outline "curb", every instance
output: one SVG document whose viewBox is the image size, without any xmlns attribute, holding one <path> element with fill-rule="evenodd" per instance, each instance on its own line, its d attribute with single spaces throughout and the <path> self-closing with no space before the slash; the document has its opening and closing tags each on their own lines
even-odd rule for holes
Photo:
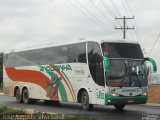
<svg viewBox="0 0 160 120">
<path fill-rule="evenodd" d="M 0 93 L 0 95 L 4 95 L 4 93 Z"/>
</svg>

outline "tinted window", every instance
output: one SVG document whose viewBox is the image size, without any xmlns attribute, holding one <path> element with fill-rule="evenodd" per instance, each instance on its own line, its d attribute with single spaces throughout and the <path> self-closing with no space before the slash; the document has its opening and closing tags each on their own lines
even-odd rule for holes
<svg viewBox="0 0 160 120">
<path fill-rule="evenodd" d="M 102 56 L 101 52 L 100 47 L 97 43 L 93 42 L 88 42 L 88 60 L 90 72 L 93 79 L 98 85 L 104 86 L 104 75 L 103 64 L 102 60 L 100 60 Z"/>
<path fill-rule="evenodd" d="M 69 57 L 69 62 L 77 62 L 86 63 L 86 43 L 78 43 L 80 44 L 75 44 L 69 45 L 69 54 L 68 59 Z"/>
<path fill-rule="evenodd" d="M 102 47 L 103 51 L 107 52 L 105 51 L 107 51 L 110 58 L 130 58 L 139 59 L 143 59 L 143 55 L 139 44 L 123 43 L 102 43 Z"/>
<path fill-rule="evenodd" d="M 39 49 L 26 51 L 10 53 L 6 55 L 6 66 L 28 66 L 38 64 L 42 65 L 49 64 L 57 64 L 64 63 L 81 62 L 85 62 L 86 64 L 86 43 L 79 43 L 77 44 L 69 45 L 53 47 Z"/>
</svg>

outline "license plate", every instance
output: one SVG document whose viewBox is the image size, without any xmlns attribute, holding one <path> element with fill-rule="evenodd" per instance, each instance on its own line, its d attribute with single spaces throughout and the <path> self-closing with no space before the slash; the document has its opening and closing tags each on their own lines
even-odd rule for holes
<svg viewBox="0 0 160 120">
<path fill-rule="evenodd" d="M 133 103 L 135 101 L 133 100 L 128 100 L 128 103 Z"/>
</svg>

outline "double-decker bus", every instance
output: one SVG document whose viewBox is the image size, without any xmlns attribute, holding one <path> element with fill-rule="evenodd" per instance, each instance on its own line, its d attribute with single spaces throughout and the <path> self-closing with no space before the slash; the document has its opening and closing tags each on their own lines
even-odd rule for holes
<svg viewBox="0 0 160 120">
<path fill-rule="evenodd" d="M 132 104 L 145 104 L 147 101 L 148 70 L 146 66 L 146 61 L 151 62 L 153 67 L 153 71 L 156 71 L 156 64 L 154 60 L 150 58 L 144 58 L 141 48 L 139 44 L 134 42 L 118 41 L 98 41 L 100 42 L 92 41 L 80 41 L 80 42 L 52 45 L 36 48 L 21 50 L 16 50 L 12 52 L 5 53 L 4 58 L 4 70 L 3 74 L 4 78 L 4 94 L 15 97 L 17 102 L 28 103 L 34 103 L 38 100 L 52 101 L 59 102 L 76 102 L 81 103 L 83 110 L 92 110 L 93 105 L 114 105 L 118 109 L 123 109 L 125 105 Z"/>
</svg>

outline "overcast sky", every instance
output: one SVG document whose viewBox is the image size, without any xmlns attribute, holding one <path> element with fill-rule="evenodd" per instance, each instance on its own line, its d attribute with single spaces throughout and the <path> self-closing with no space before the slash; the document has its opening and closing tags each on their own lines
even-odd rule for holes
<svg viewBox="0 0 160 120">
<path fill-rule="evenodd" d="M 160 40 L 156 40 L 158 41 L 151 53 L 150 51 L 155 41 L 157 37 L 160 32 L 160 18 L 159 14 L 160 8 L 160 0 L 0 0 L 0 51 L 5 51 L 24 48 L 32 46 L 42 45 L 52 43 L 62 42 L 69 41 L 75 41 L 83 38 L 100 40 L 103 39 L 109 40 L 122 38 L 122 30 L 115 30 L 115 26 L 119 28 L 122 24 L 122 20 L 115 20 L 115 17 L 124 17 L 122 16 L 131 17 L 135 16 L 135 20 L 128 20 L 127 23 L 128 27 L 132 27 L 134 24 L 135 30 L 127 30 L 127 39 L 140 42 L 145 49 L 148 54 L 150 52 L 150 56 L 154 58 L 159 65 L 160 63 Z"/>
</svg>

